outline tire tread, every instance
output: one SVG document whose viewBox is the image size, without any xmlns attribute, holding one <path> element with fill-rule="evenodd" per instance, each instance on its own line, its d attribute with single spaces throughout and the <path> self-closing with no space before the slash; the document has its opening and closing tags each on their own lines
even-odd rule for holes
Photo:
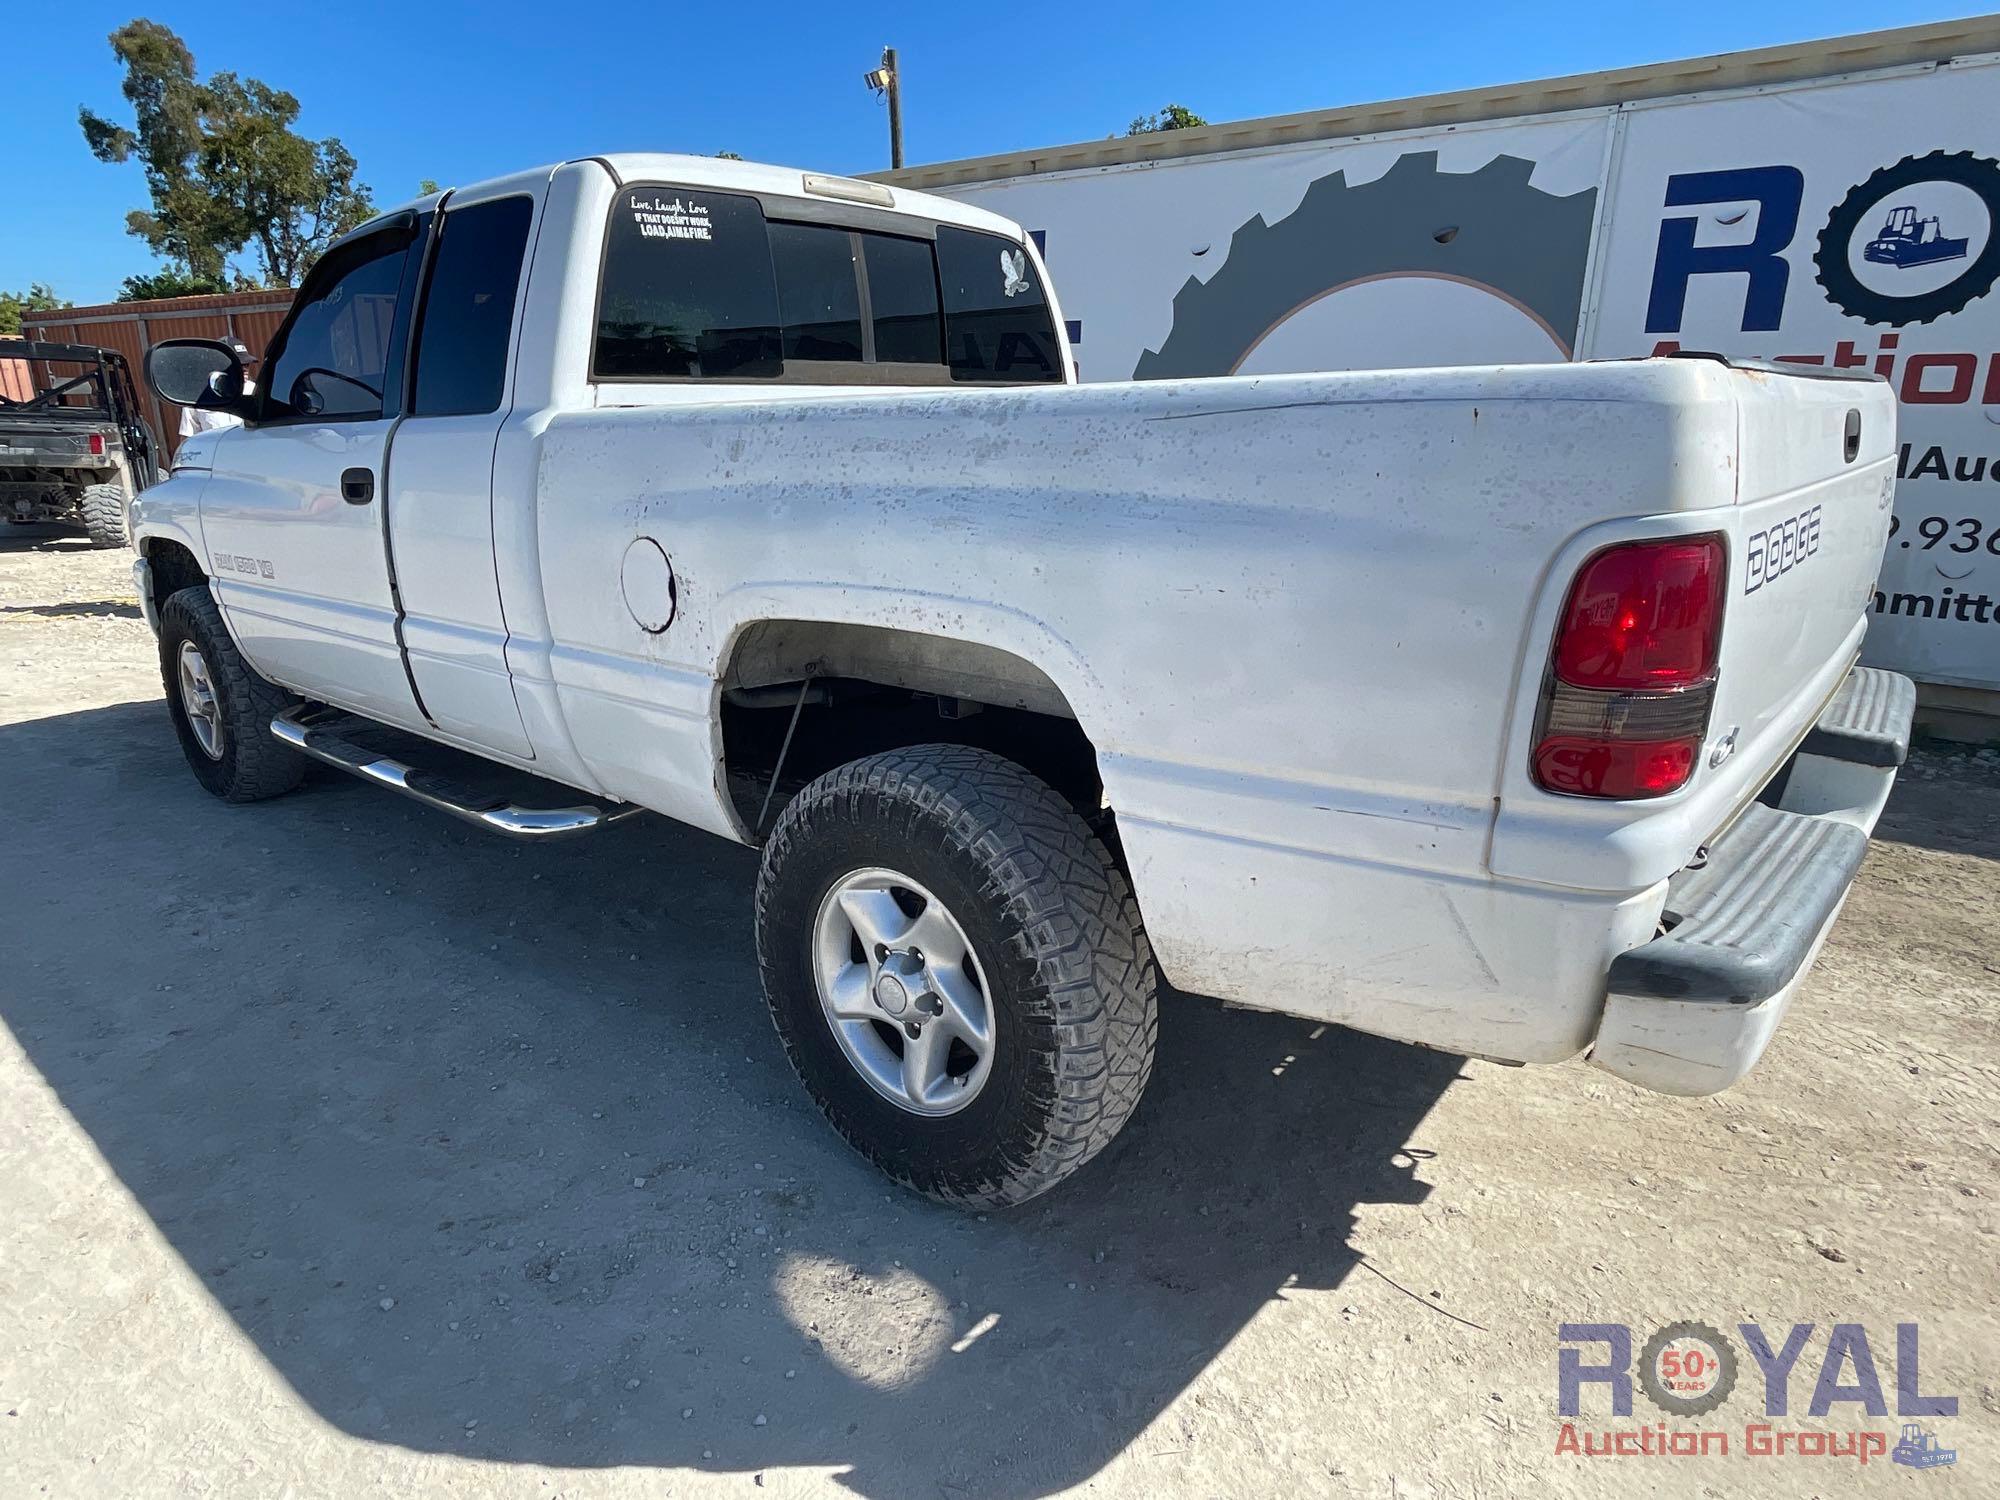
<svg viewBox="0 0 2000 1500">
<path fill-rule="evenodd" d="M 180 590 L 169 597 L 161 612 L 161 666 L 171 703 L 176 690 L 168 643 L 178 639 L 177 631 L 193 638 L 200 647 L 225 709 L 224 731 L 230 743 L 227 764 L 215 763 L 223 772 L 213 784 L 202 776 L 210 790 L 227 802 L 244 803 L 267 799 L 294 789 L 303 777 L 306 761 L 270 734 L 271 720 L 297 697 L 258 675 L 239 653 L 205 584 Z M 199 777 L 203 769 L 190 748 L 189 758 Z"/>
<path fill-rule="evenodd" d="M 800 1063 L 798 1048 L 779 1024 L 788 1053 L 820 1108 L 855 1148 L 904 1184 L 967 1206 L 1001 1207 L 1023 1202 L 1049 1189 L 1103 1150 L 1130 1119 L 1150 1075 L 1157 1037 L 1157 970 L 1129 884 L 1102 841 L 1052 789 L 1019 766 L 983 749 L 938 743 L 879 753 L 837 768 L 810 784 L 784 809 L 766 845 L 757 895 L 759 942 L 767 1000 L 778 1010 L 768 934 L 773 875 L 825 815 L 856 819 L 870 802 L 903 808 L 903 833 L 918 834 L 917 823 L 944 824 L 948 840 L 985 872 L 988 893 L 1003 907 L 1026 941 L 1050 1020 L 1045 1032 L 1014 1039 L 1041 1053 L 1056 1090 L 1032 1126 L 1028 1149 L 1011 1155 L 989 1179 L 955 1189 L 915 1183 L 858 1138 Z"/>
<path fill-rule="evenodd" d="M 86 487 L 81 493 L 79 505 L 85 530 L 92 545 L 100 550 L 124 546 L 127 540 L 124 516 L 124 492 L 121 486 L 113 484 L 94 484 Z"/>
</svg>

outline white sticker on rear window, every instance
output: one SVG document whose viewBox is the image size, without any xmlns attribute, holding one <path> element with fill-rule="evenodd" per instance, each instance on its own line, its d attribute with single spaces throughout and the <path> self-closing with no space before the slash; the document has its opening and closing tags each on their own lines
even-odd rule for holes
<svg viewBox="0 0 2000 1500">
<path fill-rule="evenodd" d="M 656 192 L 635 192 L 628 195 L 628 208 L 642 239 L 710 241 L 713 237 L 709 205 L 687 195 Z"/>
</svg>

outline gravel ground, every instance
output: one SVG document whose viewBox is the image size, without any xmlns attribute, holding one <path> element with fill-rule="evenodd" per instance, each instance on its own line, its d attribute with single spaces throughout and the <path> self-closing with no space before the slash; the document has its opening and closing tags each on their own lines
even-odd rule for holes
<svg viewBox="0 0 2000 1500">
<path fill-rule="evenodd" d="M 818 1121 L 787 1070 L 756 992 L 746 851 L 649 819 L 568 846 L 517 848 L 330 774 L 276 803 L 232 809 L 202 795 L 180 761 L 123 555 L 19 531 L 0 537 L 0 857 L 9 896 L 0 919 L 0 1490 L 8 1495 L 615 1495 L 723 1491 L 908 1497 L 1114 1495 L 1847 1495 L 1911 1484 L 1993 1494 L 2000 1463 L 1995 1248 L 2000 761 L 1926 751 L 1913 760 L 1816 975 L 1761 1068 L 1736 1092 L 1699 1103 L 1648 1097 L 1582 1065 L 1515 1071 L 1173 996 L 1150 1096 L 1122 1140 L 1079 1179 L 1019 1213 L 969 1218 L 887 1188 Z M 1928 1421 L 1959 1464 L 1928 1476 L 1822 1457 L 1586 1458 L 1557 1452 L 1557 1325 L 1578 1320 L 1653 1328 L 1677 1319 L 1816 1325 L 1792 1384 L 1791 1430 L 1895 1430 L 1895 1323 L 1920 1324 L 1923 1390 L 1957 1395 L 1958 1415 Z M 1805 1414 L 1832 1324 L 1866 1325 L 1891 1409 Z M 1762 1417 L 1762 1378 L 1748 1362 L 1727 1405 L 1698 1424 L 1734 1433 Z M 1593 1393 L 1585 1428 L 1652 1426 L 1646 1399 L 1620 1424 Z"/>
</svg>

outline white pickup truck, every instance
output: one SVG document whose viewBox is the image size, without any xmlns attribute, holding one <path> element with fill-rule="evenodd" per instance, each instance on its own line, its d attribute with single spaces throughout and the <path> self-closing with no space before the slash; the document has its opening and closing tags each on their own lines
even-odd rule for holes
<svg viewBox="0 0 2000 1500">
<path fill-rule="evenodd" d="M 1896 435 L 1888 386 L 1827 371 L 1735 367 L 1716 358 L 1077 385 L 1059 308 L 1035 246 L 1016 225 L 963 205 L 875 184 L 696 157 L 629 155 L 573 161 L 426 198 L 359 227 L 318 262 L 266 354 L 254 397 L 228 346 L 180 340 L 153 348 L 148 375 L 166 398 L 236 412 L 244 426 L 195 437 L 133 510 L 138 590 L 158 633 L 168 708 L 196 778 L 230 802 L 287 792 L 311 757 L 517 837 L 574 834 L 646 809 L 763 850 L 755 913 L 765 996 L 793 1065 L 838 1130 L 893 1178 L 956 1203 L 1008 1205 L 1047 1189 L 1107 1145 L 1149 1076 L 1161 979 L 1184 990 L 1497 1060 L 1591 1062 L 1643 1087 L 1687 1095 L 1724 1089 L 1752 1067 L 1834 920 L 1908 744 L 1911 684 L 1855 664 L 1889 524 Z M 515 788 L 425 764 L 426 741 L 475 753 Z"/>
</svg>

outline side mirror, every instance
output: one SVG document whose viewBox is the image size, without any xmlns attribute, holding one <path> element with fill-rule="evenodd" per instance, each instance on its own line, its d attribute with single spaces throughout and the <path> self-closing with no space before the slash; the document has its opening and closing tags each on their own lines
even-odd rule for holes
<svg viewBox="0 0 2000 1500">
<path fill-rule="evenodd" d="M 153 345 L 146 354 L 145 371 L 149 385 L 162 398 L 180 405 L 226 412 L 248 418 L 253 404 L 244 394 L 245 374 L 241 358 L 231 346 L 216 341 L 199 339 L 170 339 Z"/>
</svg>

